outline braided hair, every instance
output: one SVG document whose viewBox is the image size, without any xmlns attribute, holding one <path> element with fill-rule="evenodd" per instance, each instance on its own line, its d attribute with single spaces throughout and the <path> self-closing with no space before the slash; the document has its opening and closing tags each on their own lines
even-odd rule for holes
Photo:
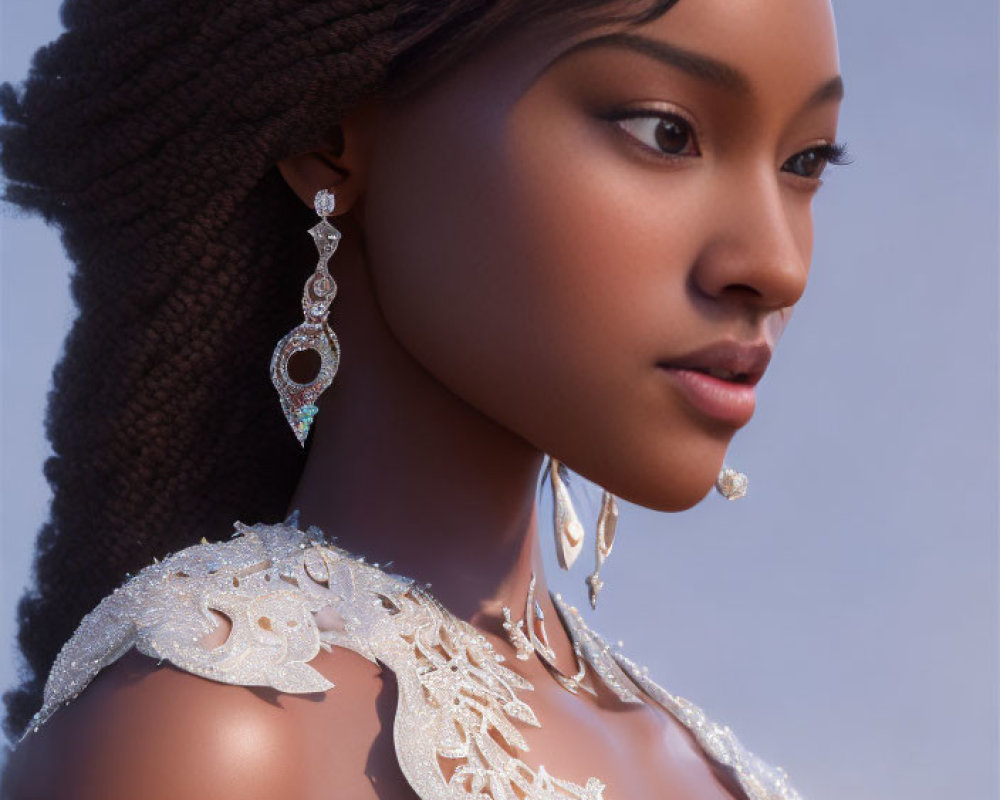
<svg viewBox="0 0 1000 800">
<path fill-rule="evenodd" d="M 399 98 L 416 91 L 492 37 L 548 16 L 598 13 L 608 0 L 63 0 L 59 14 L 66 32 L 36 52 L 23 85 L 0 84 L 0 164 L 8 180 L 2 199 L 57 225 L 73 269 L 69 289 L 79 309 L 53 374 L 44 423 L 53 451 L 43 472 L 54 493 L 49 518 L 38 532 L 31 585 L 17 604 L 23 684 L 6 692 L 4 731 L 13 740 L 40 705 L 44 680 L 59 649 L 85 615 L 129 573 L 204 536 L 215 538 L 236 519 L 272 519 L 284 515 L 306 457 L 289 433 L 266 373 L 274 343 L 299 321 L 299 293 L 314 259 L 314 244 L 301 233 L 315 221 L 274 166 L 281 158 L 337 140 L 337 121 L 366 97 Z M 600 21 L 648 22 L 666 11 L 676 0 L 631 0 L 617 17 L 604 10 Z"/>
</svg>

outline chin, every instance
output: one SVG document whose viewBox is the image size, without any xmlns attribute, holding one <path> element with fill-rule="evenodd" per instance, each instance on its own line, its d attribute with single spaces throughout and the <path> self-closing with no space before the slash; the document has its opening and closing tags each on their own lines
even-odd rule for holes
<svg viewBox="0 0 1000 800">
<path fill-rule="evenodd" d="M 629 460 L 629 466 L 625 469 L 613 470 L 614 474 L 605 476 L 606 483 L 599 478 L 591 480 L 625 501 L 653 510 L 665 512 L 674 512 L 687 510 L 698 504 L 713 490 L 723 463 L 725 451 L 712 448 L 703 451 L 697 456 L 680 461 L 675 458 L 644 459 L 638 456 Z"/>
<path fill-rule="evenodd" d="M 662 482 L 649 488 L 645 487 L 640 491 L 617 495 L 624 500 L 649 509 L 664 512 L 675 512 L 688 510 L 702 501 L 715 485 L 716 473 L 710 481 L 704 481 L 685 479 L 681 485 L 664 486 Z"/>
</svg>

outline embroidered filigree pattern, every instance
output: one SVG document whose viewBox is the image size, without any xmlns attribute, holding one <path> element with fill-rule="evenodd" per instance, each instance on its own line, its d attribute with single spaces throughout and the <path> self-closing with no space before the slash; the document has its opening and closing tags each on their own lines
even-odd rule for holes
<svg viewBox="0 0 1000 800">
<path fill-rule="evenodd" d="M 308 663 L 323 649 L 342 646 L 394 671 L 399 690 L 393 739 L 400 768 L 416 794 L 426 800 L 603 800 L 604 784 L 592 776 L 582 785 L 554 777 L 542 766 L 532 770 L 520 757 L 530 749 L 517 725 L 539 726 L 538 718 L 518 693 L 532 690 L 532 684 L 502 663 L 504 659 L 477 629 L 449 613 L 423 587 L 330 545 L 315 526 L 300 532 L 295 513 L 283 525 L 237 523 L 231 541 L 193 545 L 145 568 L 108 596 L 82 622 L 56 658 L 45 687 L 43 704 L 23 735 L 36 731 L 59 707 L 74 700 L 100 671 L 134 647 L 145 655 L 217 681 L 239 685 L 272 687 L 288 693 L 327 691 L 335 686 Z M 772 768 L 744 749 L 728 728 L 711 722 L 698 707 L 666 691 L 648 677 L 647 671 L 612 649 L 584 623 L 578 611 L 556 595 L 552 598 L 578 653 L 621 700 L 634 704 L 651 698 L 689 728 L 709 756 L 733 771 L 750 800 L 801 800 L 782 770 Z M 226 641 L 212 648 L 201 643 L 219 625 L 214 611 L 228 618 L 232 626 Z"/>
</svg>

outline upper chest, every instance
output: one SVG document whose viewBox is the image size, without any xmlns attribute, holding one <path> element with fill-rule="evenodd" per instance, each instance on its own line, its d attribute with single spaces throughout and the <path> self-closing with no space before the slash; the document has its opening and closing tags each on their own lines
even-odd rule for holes
<svg viewBox="0 0 1000 800">
<path fill-rule="evenodd" d="M 624 707 L 603 696 L 601 705 L 584 696 L 572 695 L 547 676 L 532 676 L 535 690 L 520 693 L 536 717 L 538 725 L 514 722 L 525 748 L 514 748 L 503 734 L 504 724 L 483 726 L 490 743 L 479 748 L 475 731 L 463 730 L 459 719 L 417 712 L 421 725 L 396 725 L 400 716 L 415 712 L 400 705 L 400 687 L 392 670 L 383 670 L 353 654 L 335 649 L 314 662 L 318 669 L 338 685 L 318 702 L 305 704 L 302 698 L 289 698 L 288 711 L 302 716 L 304 752 L 310 774 L 308 797 L 322 800 L 345 796 L 362 800 L 423 800 L 477 796 L 484 800 L 529 797 L 533 800 L 570 800 L 593 796 L 608 800 L 731 800 L 743 798 L 737 789 L 713 768 L 687 730 L 663 710 L 649 705 Z M 429 743 L 435 753 L 415 791 L 403 771 L 412 771 L 412 753 L 424 750 Z M 519 774 L 529 782 L 541 775 L 551 780 L 551 793 L 521 794 L 525 787 L 508 776 Z M 447 783 L 457 772 L 479 769 L 481 779 L 473 775 L 447 789 Z M 585 794 L 590 778 L 605 786 L 597 795 Z M 449 723 L 458 734 L 451 744 L 441 740 Z M 454 740 L 471 742 L 468 754 L 453 746 Z M 495 745 L 507 756 L 498 759 L 488 751 Z M 350 794 L 330 793 L 333 786 Z M 428 782 L 426 773 L 434 773 L 436 780 Z"/>
</svg>

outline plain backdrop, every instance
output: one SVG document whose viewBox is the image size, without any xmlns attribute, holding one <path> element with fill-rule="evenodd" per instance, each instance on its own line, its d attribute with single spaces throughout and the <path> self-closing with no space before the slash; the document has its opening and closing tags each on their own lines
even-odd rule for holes
<svg viewBox="0 0 1000 800">
<path fill-rule="evenodd" d="M 836 4 L 846 96 L 840 130 L 855 164 L 831 168 L 815 202 L 816 246 L 811 282 L 760 389 L 757 415 L 735 440 L 728 461 L 750 474 L 750 495 L 738 504 L 712 495 L 689 513 L 665 515 L 630 506 L 623 508 L 618 543 L 605 569 L 601 611 L 587 617 L 597 629 L 625 646 L 659 681 L 733 727 L 753 751 L 788 769 L 798 790 L 810 800 L 997 798 L 998 262 L 997 7 L 987 0 L 842 0 Z M 14 606 L 28 577 L 33 538 L 46 515 L 49 494 L 40 469 L 48 450 L 41 422 L 51 370 L 73 314 L 67 295 L 68 267 L 56 234 L 36 219 L 17 219 L 7 210 L 2 220 L 2 584 L 0 588 L 0 689 L 16 681 Z M 2 0 L 1 80 L 22 80 L 33 50 L 59 33 L 56 0 Z M 584 608 L 587 564 L 563 575 L 549 552 L 553 586 Z"/>
</svg>

